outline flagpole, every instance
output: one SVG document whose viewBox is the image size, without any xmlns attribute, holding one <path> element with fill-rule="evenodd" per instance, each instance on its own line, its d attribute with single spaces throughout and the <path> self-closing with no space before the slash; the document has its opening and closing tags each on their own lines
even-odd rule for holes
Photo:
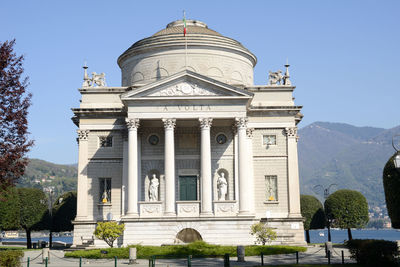
<svg viewBox="0 0 400 267">
<path fill-rule="evenodd" d="M 186 28 L 186 17 L 185 10 L 183 11 L 184 23 L 184 29 L 185 45 L 185 71 L 187 68 L 187 43 Z"/>
</svg>

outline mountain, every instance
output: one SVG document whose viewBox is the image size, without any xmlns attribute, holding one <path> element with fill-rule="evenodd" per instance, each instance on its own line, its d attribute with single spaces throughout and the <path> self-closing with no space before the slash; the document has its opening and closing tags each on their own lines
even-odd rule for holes
<svg viewBox="0 0 400 267">
<path fill-rule="evenodd" d="M 387 129 L 371 127 L 358 127 L 341 123 L 315 122 L 298 130 L 299 139 L 298 143 L 299 159 L 299 165 L 301 189 L 301 194 L 309 194 L 322 196 L 321 188 L 314 186 L 319 185 L 326 189 L 331 184 L 338 185 L 331 187 L 331 191 L 345 188 L 360 191 L 367 199 L 371 206 L 385 206 L 385 201 L 382 180 L 382 174 L 383 168 L 389 158 L 394 152 L 391 142 L 393 135 L 400 132 L 400 126 L 391 129 Z"/>
<path fill-rule="evenodd" d="M 32 187 L 42 189 L 48 186 L 54 186 L 55 196 L 58 196 L 65 192 L 72 191 L 76 191 L 77 175 L 77 167 L 74 165 L 64 165 L 51 163 L 43 160 L 35 159 L 29 159 L 29 163 L 25 171 L 25 174 L 18 181 L 17 187 Z"/>
</svg>

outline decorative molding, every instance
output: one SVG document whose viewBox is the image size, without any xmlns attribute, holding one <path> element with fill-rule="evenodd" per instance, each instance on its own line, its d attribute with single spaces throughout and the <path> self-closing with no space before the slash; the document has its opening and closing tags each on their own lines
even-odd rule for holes
<svg viewBox="0 0 400 267">
<path fill-rule="evenodd" d="M 218 216 L 232 216 L 236 215 L 237 211 L 237 206 L 236 201 L 215 201 L 214 204 L 215 215 Z"/>
<path fill-rule="evenodd" d="M 285 133 L 287 137 L 296 137 L 297 135 L 297 127 L 288 127 L 286 128 L 285 129 Z"/>
<path fill-rule="evenodd" d="M 246 134 L 248 138 L 252 138 L 253 137 L 253 133 L 255 129 L 253 128 L 247 128 L 246 130 Z"/>
<path fill-rule="evenodd" d="M 211 118 L 199 118 L 200 126 L 201 129 L 210 129 L 210 128 L 212 124 L 213 119 Z"/>
<path fill-rule="evenodd" d="M 90 131 L 88 130 L 77 130 L 78 136 L 79 141 L 86 141 L 88 140 L 88 136 Z"/>
<path fill-rule="evenodd" d="M 197 202 L 193 203 L 177 203 L 177 206 L 178 216 L 183 217 L 195 217 L 199 216 L 199 203 Z"/>
<path fill-rule="evenodd" d="M 129 131 L 130 130 L 131 130 L 139 128 L 140 124 L 140 123 L 139 119 L 135 118 L 126 118 L 126 125 Z"/>
<path fill-rule="evenodd" d="M 215 92 L 208 89 L 203 88 L 196 84 L 195 84 L 184 82 L 161 90 L 153 93 L 148 96 L 216 96 L 220 95 Z"/>
<path fill-rule="evenodd" d="M 237 117 L 235 118 L 236 126 L 239 129 L 243 128 L 242 129 L 244 128 L 244 130 L 247 126 L 248 122 L 248 118 L 246 117 Z"/>
<path fill-rule="evenodd" d="M 145 202 L 139 203 L 140 207 L 140 217 L 162 217 L 162 202 L 156 201 L 158 202 Z"/>
<path fill-rule="evenodd" d="M 176 124 L 176 119 L 162 119 L 162 120 L 164 124 L 164 128 L 167 129 L 174 129 Z"/>
</svg>

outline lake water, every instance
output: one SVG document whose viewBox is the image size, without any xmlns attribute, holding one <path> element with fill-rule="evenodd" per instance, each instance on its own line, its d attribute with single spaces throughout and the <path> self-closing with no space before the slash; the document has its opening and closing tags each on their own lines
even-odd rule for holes
<svg viewBox="0 0 400 267">
<path fill-rule="evenodd" d="M 380 239 L 393 241 L 400 240 L 400 231 L 394 229 L 380 230 L 370 230 L 365 229 L 361 230 L 352 230 L 353 239 Z M 328 241 L 328 233 L 327 229 L 323 230 L 310 230 L 310 239 L 311 243 L 323 243 Z M 331 235 L 333 243 L 342 243 L 348 239 L 347 230 L 341 230 L 331 229 Z M 59 241 L 67 243 L 72 243 L 72 237 L 53 237 L 53 241 Z M 38 238 L 32 238 L 32 242 L 37 242 L 38 240 L 42 240 L 48 242 L 48 237 L 42 237 Z M 3 239 L 3 241 L 26 241 L 26 238 L 18 238 L 16 239 Z M 321 236 L 320 233 L 323 233 L 324 236 Z"/>
<path fill-rule="evenodd" d="M 400 231 L 393 229 L 382 229 L 378 230 L 372 229 L 364 229 L 360 230 L 352 229 L 352 235 L 353 239 L 380 239 L 392 241 L 400 240 Z M 322 230 L 310 230 L 310 243 L 323 243 L 328 241 L 328 229 Z M 347 230 L 341 230 L 331 229 L 331 237 L 333 243 L 342 243 L 346 240 L 348 240 Z M 320 233 L 323 233 L 324 236 L 321 236 Z"/>
</svg>

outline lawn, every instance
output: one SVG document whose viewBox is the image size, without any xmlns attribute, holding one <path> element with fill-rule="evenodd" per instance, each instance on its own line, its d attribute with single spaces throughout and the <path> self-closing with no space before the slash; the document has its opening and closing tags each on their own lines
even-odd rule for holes
<svg viewBox="0 0 400 267">
<path fill-rule="evenodd" d="M 93 250 L 75 251 L 65 253 L 65 257 L 98 259 L 103 258 L 113 258 L 116 256 L 119 258 L 129 258 L 129 247 L 137 247 L 137 258 L 142 259 L 149 258 L 154 255 L 158 258 L 184 258 L 191 254 L 194 257 L 220 257 L 227 253 L 231 256 L 236 256 L 236 246 L 224 246 L 208 244 L 202 241 L 198 241 L 185 245 L 157 246 L 147 246 L 135 245 L 123 248 L 91 249 Z M 251 246 L 245 246 L 246 256 L 253 256 L 260 255 L 262 251 L 266 255 L 282 254 L 295 253 L 296 251 L 303 252 L 307 250 L 305 247 L 287 246 L 261 246 L 253 245 Z"/>
</svg>

